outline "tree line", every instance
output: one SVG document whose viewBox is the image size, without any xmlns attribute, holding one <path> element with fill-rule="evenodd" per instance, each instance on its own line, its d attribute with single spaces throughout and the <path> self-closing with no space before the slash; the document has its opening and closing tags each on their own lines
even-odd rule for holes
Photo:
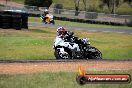
<svg viewBox="0 0 132 88">
<path fill-rule="evenodd" d="M 107 6 L 110 13 L 113 14 L 116 12 L 117 8 L 118 8 L 124 3 L 128 3 L 128 5 L 132 7 L 132 0 L 99 0 L 99 7 L 103 9 L 106 5 Z M 25 0 L 25 2 L 23 2 L 27 5 L 32 6 L 44 7 L 48 7 L 48 9 L 53 2 L 53 0 Z M 75 12 L 76 17 L 79 13 L 79 9 L 80 3 L 81 0 L 72 0 L 74 1 L 75 11 Z M 84 6 L 84 10 L 86 11 L 87 10 L 87 6 L 88 0 L 82 0 Z"/>
</svg>

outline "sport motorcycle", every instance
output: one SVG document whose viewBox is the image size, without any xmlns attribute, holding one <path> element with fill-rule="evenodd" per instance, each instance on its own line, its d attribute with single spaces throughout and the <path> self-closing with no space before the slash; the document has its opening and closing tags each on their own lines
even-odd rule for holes
<svg viewBox="0 0 132 88">
<path fill-rule="evenodd" d="M 90 45 L 89 39 L 88 38 L 84 38 L 80 39 L 77 37 L 73 36 L 68 39 L 60 38 L 62 37 L 57 36 L 54 41 L 53 48 L 55 51 L 54 50 L 54 54 L 57 60 L 58 59 L 102 59 L 102 53 L 96 48 Z"/>
</svg>

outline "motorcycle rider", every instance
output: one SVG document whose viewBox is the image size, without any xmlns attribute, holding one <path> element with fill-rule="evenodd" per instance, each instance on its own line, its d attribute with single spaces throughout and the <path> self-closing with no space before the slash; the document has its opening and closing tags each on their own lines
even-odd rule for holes
<svg viewBox="0 0 132 88">
<path fill-rule="evenodd" d="M 48 13 L 49 15 L 49 11 L 46 9 L 45 9 L 42 15 L 43 19 Z"/>
<path fill-rule="evenodd" d="M 47 14 L 49 14 L 49 13 L 48 9 L 45 9 L 44 12 L 45 17 Z"/>
<path fill-rule="evenodd" d="M 70 42 L 70 38 L 69 34 L 70 36 L 71 32 L 66 31 L 64 27 L 58 27 L 56 33 L 57 31 L 57 35 L 56 38 L 54 42 L 54 44 L 56 40 L 61 40 L 66 41 Z M 54 48 L 54 47 L 53 46 L 53 48 Z M 68 40 L 69 40 L 69 41 L 68 41 Z"/>
<path fill-rule="evenodd" d="M 83 45 L 84 45 L 84 42 L 80 39 L 77 38 L 79 37 L 75 37 L 73 32 L 69 31 L 65 31 L 67 30 L 63 27 L 59 27 L 58 29 L 57 27 L 57 33 L 58 37 L 59 37 L 65 40 L 66 41 L 70 42 L 74 42 L 80 45 L 80 44 Z"/>
<path fill-rule="evenodd" d="M 46 19 L 46 15 L 50 13 L 49 12 L 46 8 L 44 11 L 44 14 L 42 15 L 43 19 L 44 23 Z"/>
<path fill-rule="evenodd" d="M 59 27 L 58 29 L 57 27 L 57 36 L 58 36 L 63 39 L 69 41 L 70 41 L 73 36 L 74 33 L 69 31 L 65 31 L 67 30 L 63 27 Z"/>
<path fill-rule="evenodd" d="M 51 24 L 49 23 L 55 24 L 54 20 L 54 16 L 53 15 L 49 13 L 48 9 L 45 9 L 43 14 L 42 14 L 40 18 L 41 18 L 43 23 L 47 24 L 47 23 Z"/>
</svg>

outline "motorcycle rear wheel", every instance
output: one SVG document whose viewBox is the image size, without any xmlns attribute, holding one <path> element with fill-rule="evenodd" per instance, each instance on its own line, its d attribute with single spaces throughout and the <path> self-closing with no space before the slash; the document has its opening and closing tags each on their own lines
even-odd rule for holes
<svg viewBox="0 0 132 88">
<path fill-rule="evenodd" d="M 54 25 L 55 23 L 55 21 L 53 20 L 49 22 Z"/>
<path fill-rule="evenodd" d="M 91 59 L 102 59 L 102 53 L 96 48 L 91 46 L 90 48 L 94 50 L 94 52 L 90 52 L 90 54 L 88 58 Z"/>
</svg>

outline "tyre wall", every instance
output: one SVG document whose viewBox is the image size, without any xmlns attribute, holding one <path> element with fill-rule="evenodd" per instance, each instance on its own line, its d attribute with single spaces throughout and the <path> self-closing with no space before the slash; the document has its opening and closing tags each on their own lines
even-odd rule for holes
<svg viewBox="0 0 132 88">
<path fill-rule="evenodd" d="M 21 30 L 22 28 L 27 29 L 28 29 L 28 14 L 26 13 L 19 12 L 5 11 L 0 11 L 0 28 L 7 29 L 14 28 L 12 29 Z"/>
</svg>

